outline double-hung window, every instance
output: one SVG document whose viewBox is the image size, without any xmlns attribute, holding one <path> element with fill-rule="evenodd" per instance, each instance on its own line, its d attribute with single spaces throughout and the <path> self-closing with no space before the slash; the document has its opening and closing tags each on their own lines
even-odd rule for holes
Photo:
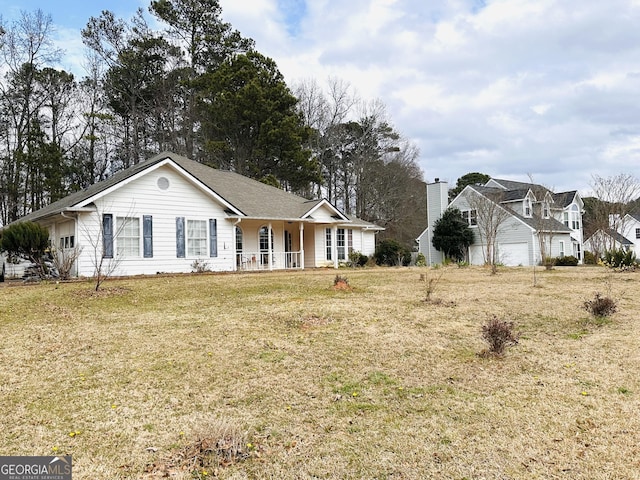
<svg viewBox="0 0 640 480">
<path fill-rule="evenodd" d="M 185 217 L 176 217 L 176 254 L 177 258 L 199 258 L 207 256 L 212 257 L 217 257 L 217 219 L 202 220 L 194 219 L 185 219 Z"/>
<path fill-rule="evenodd" d="M 331 228 L 326 228 L 325 233 L 325 242 L 326 256 L 326 260 L 332 260 L 332 232 Z"/>
<path fill-rule="evenodd" d="M 123 257 L 140 257 L 140 219 L 135 217 L 117 217 L 116 222 L 116 251 L 118 256 Z"/>
<path fill-rule="evenodd" d="M 187 257 L 203 257 L 207 256 L 207 221 L 203 220 L 187 220 Z"/>
<path fill-rule="evenodd" d="M 345 245 L 346 238 L 345 235 L 345 228 L 338 228 L 337 230 L 336 241 L 338 260 L 346 260 Z"/>
</svg>

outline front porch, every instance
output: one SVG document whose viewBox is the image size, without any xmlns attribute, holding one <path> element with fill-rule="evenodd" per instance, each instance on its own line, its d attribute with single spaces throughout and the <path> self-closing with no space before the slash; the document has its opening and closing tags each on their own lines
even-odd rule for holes
<svg viewBox="0 0 640 480">
<path fill-rule="evenodd" d="M 244 252 L 236 254 L 236 271 L 256 271 L 271 270 L 294 269 L 304 269 L 304 252 L 300 251 L 296 252 L 278 252 L 272 251 L 270 256 L 267 250 L 257 252 Z"/>
</svg>

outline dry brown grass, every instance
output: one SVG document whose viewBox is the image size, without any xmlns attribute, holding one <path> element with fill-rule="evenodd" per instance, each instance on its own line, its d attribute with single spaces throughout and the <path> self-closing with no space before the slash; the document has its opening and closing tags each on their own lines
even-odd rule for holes
<svg viewBox="0 0 640 480">
<path fill-rule="evenodd" d="M 91 282 L 0 288 L 0 452 L 5 455 L 47 455 L 55 452 L 73 455 L 74 479 L 157 478 L 164 468 L 174 478 L 303 478 L 632 479 L 640 472 L 640 321 L 636 299 L 640 296 L 639 273 L 610 274 L 602 268 L 561 268 L 541 273 L 534 289 L 531 269 L 504 269 L 493 275 L 481 268 L 446 268 L 434 293 L 443 303 L 425 302 L 425 282 L 418 281 L 422 268 L 349 270 L 350 292 L 332 289 L 335 270 L 236 275 L 208 275 L 109 280 L 103 294 L 93 295 Z M 521 339 L 501 360 L 476 356 L 482 349 L 481 326 L 493 315 L 515 323 Z M 618 303 L 618 312 L 605 322 L 595 321 L 581 306 L 606 284 Z"/>
</svg>

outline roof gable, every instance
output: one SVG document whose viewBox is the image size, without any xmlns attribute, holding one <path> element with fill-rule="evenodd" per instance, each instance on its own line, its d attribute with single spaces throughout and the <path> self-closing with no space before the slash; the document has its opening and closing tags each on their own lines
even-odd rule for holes
<svg viewBox="0 0 640 480">
<path fill-rule="evenodd" d="M 239 210 L 209 187 L 201 182 L 196 178 L 184 169 L 179 167 L 172 159 L 168 158 L 155 162 L 150 162 L 145 169 L 135 172 L 118 182 L 110 186 L 72 206 L 71 208 L 82 208 L 111 193 L 119 189 L 143 176 L 151 173 L 165 166 L 171 168 L 184 178 L 191 184 L 220 203 L 227 209 L 236 214 L 243 215 L 241 211 Z"/>
</svg>

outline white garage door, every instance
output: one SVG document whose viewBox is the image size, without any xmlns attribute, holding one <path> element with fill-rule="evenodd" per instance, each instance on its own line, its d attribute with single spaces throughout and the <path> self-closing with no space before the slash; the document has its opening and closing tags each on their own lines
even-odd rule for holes
<svg viewBox="0 0 640 480">
<path fill-rule="evenodd" d="M 499 262 L 508 266 L 529 265 L 529 259 L 527 243 L 508 243 L 506 244 L 499 244 L 498 253 L 499 251 Z"/>
</svg>

